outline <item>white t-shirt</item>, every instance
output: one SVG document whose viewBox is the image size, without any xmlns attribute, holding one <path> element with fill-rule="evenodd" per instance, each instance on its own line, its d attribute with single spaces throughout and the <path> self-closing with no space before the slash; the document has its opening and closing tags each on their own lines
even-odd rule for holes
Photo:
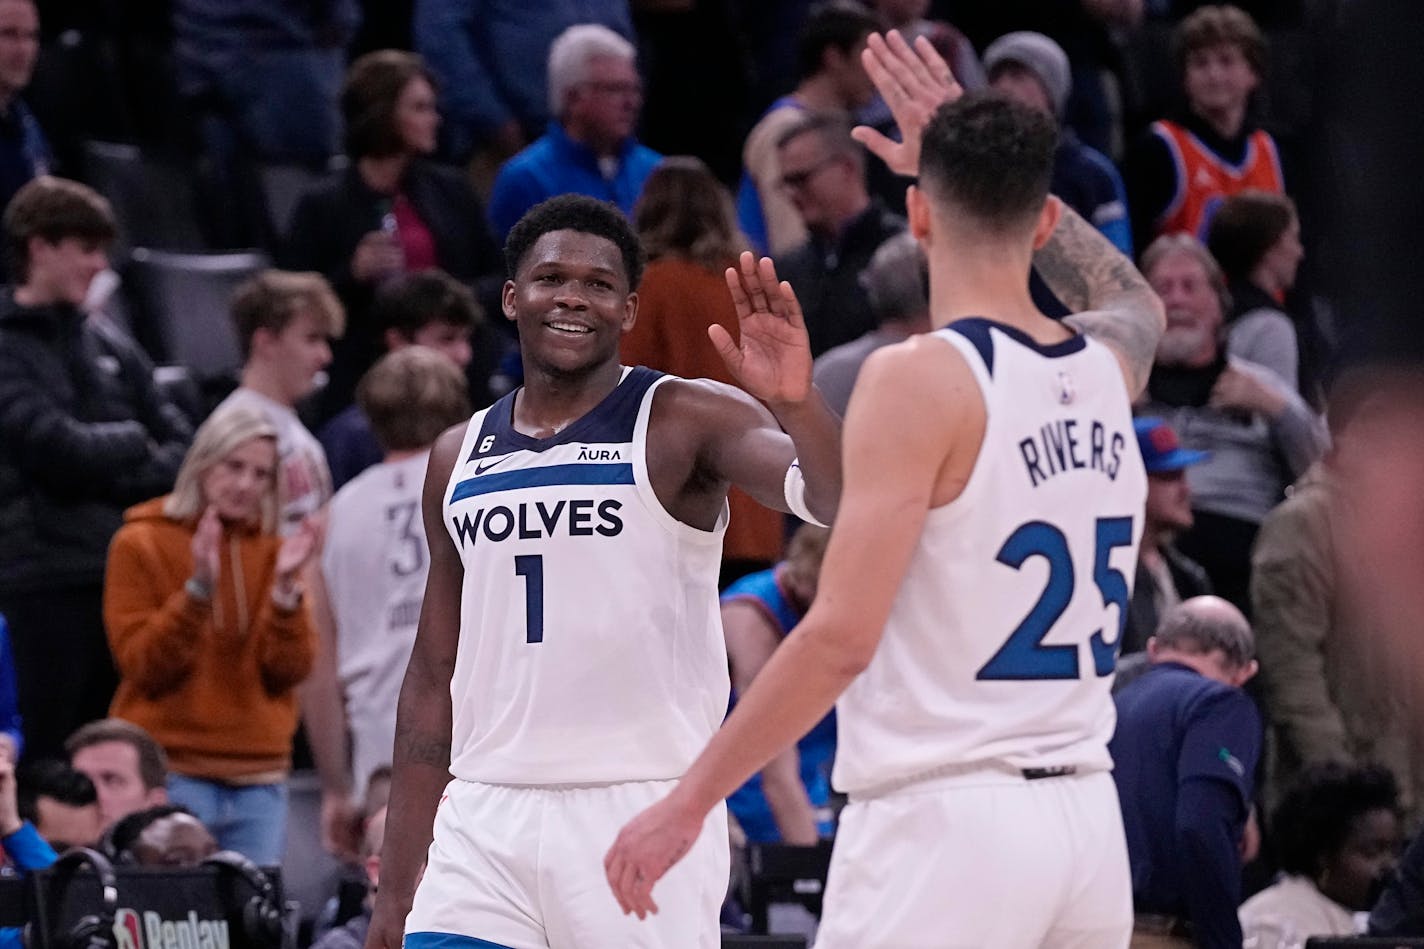
<svg viewBox="0 0 1424 949">
<path fill-rule="evenodd" d="M 421 508 L 421 494 L 428 458 L 428 452 L 393 462 L 374 465 L 342 487 L 330 504 L 322 568 L 335 622 L 337 671 L 352 739 L 352 769 L 356 787 L 361 789 L 374 767 L 391 762 L 398 695 L 414 641 L 428 570 L 428 554 Z"/>
</svg>

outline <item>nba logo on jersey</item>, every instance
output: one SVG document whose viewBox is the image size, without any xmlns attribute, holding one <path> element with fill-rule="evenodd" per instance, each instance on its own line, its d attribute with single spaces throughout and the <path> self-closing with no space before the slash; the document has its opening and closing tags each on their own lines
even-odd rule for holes
<svg viewBox="0 0 1424 949">
<path fill-rule="evenodd" d="M 1059 372 L 1057 375 L 1057 392 L 1059 405 L 1067 405 L 1072 403 L 1076 397 L 1076 390 L 1071 376 L 1066 372 Z"/>
</svg>

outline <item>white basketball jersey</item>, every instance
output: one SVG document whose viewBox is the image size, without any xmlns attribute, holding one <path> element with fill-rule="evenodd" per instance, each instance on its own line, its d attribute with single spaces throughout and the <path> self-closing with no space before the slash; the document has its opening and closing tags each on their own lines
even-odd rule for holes
<svg viewBox="0 0 1424 949">
<path fill-rule="evenodd" d="M 421 495 L 429 453 L 422 453 L 402 460 L 370 467 L 341 488 L 330 504 L 322 567 L 336 627 L 336 666 L 352 736 L 352 767 L 356 788 L 362 789 L 373 768 L 391 762 L 398 695 L 413 646 L 428 570 L 428 551 L 421 511 Z"/>
<path fill-rule="evenodd" d="M 717 590 L 726 510 L 710 533 L 679 522 L 662 507 L 649 481 L 645 447 L 653 394 L 668 377 L 646 368 L 632 368 L 597 407 L 553 437 L 536 440 L 513 429 L 514 392 L 472 418 L 445 496 L 445 523 L 464 565 L 459 646 L 452 683 L 453 724 L 451 773 L 459 779 L 496 784 L 564 785 L 671 779 L 681 775 L 718 727 L 727 708 L 729 683 Z"/>
<path fill-rule="evenodd" d="M 982 447 L 961 496 L 929 513 L 874 658 L 837 703 L 839 734 L 833 783 L 846 793 L 864 793 L 953 766 L 997 762 L 1016 768 L 1077 767 L 1080 771 L 1110 768 L 1106 746 L 1116 723 L 1109 689 L 1141 539 L 1146 482 L 1120 366 L 1109 349 L 1083 336 L 1045 347 L 1011 326 L 969 318 L 933 334 L 959 350 L 972 368 L 988 412 Z"/>
</svg>

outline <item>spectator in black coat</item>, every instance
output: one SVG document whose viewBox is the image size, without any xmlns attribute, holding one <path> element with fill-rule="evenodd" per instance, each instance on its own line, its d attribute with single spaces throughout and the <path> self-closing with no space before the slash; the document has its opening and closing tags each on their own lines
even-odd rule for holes
<svg viewBox="0 0 1424 949">
<path fill-rule="evenodd" d="M 435 109 L 436 83 L 419 56 L 403 51 L 383 50 L 361 56 L 350 68 L 342 95 L 349 167 L 300 198 L 281 255 L 287 269 L 321 271 L 331 282 L 347 311 L 347 333 L 334 349 L 329 381 L 318 414 L 322 421 L 351 404 L 356 382 L 384 350 L 368 314 L 378 286 L 401 273 L 438 268 L 472 287 L 487 310 L 494 313 L 503 276 L 502 253 L 488 229 L 486 214 L 475 191 L 461 172 L 426 160 L 436 147 L 439 116 Z"/>
<path fill-rule="evenodd" d="M 64 738 L 82 723 L 105 716 L 116 682 L 100 613 L 107 548 L 126 507 L 169 491 L 192 433 L 184 417 L 154 386 L 150 361 L 130 339 L 82 309 L 93 278 L 108 265 L 105 251 L 116 230 L 108 203 L 88 187 L 63 179 L 42 176 L 20 189 L 4 215 L 3 231 L 17 285 L 0 296 L 0 608 L 10 628 L 29 756 L 62 756 Z"/>
</svg>

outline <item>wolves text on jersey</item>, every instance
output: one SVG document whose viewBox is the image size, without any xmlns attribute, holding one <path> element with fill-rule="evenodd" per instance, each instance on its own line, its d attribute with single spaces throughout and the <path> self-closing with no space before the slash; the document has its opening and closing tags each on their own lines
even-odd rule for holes
<svg viewBox="0 0 1424 949">
<path fill-rule="evenodd" d="M 550 503 L 540 501 L 520 503 L 514 507 L 499 505 L 463 513 L 452 521 L 461 547 L 473 545 L 482 538 L 490 542 L 500 542 L 508 539 L 531 540 L 562 534 L 571 537 L 600 535 L 610 537 L 620 535 L 624 525 L 618 513 L 623 504 L 617 500 L 561 499 Z"/>
</svg>

